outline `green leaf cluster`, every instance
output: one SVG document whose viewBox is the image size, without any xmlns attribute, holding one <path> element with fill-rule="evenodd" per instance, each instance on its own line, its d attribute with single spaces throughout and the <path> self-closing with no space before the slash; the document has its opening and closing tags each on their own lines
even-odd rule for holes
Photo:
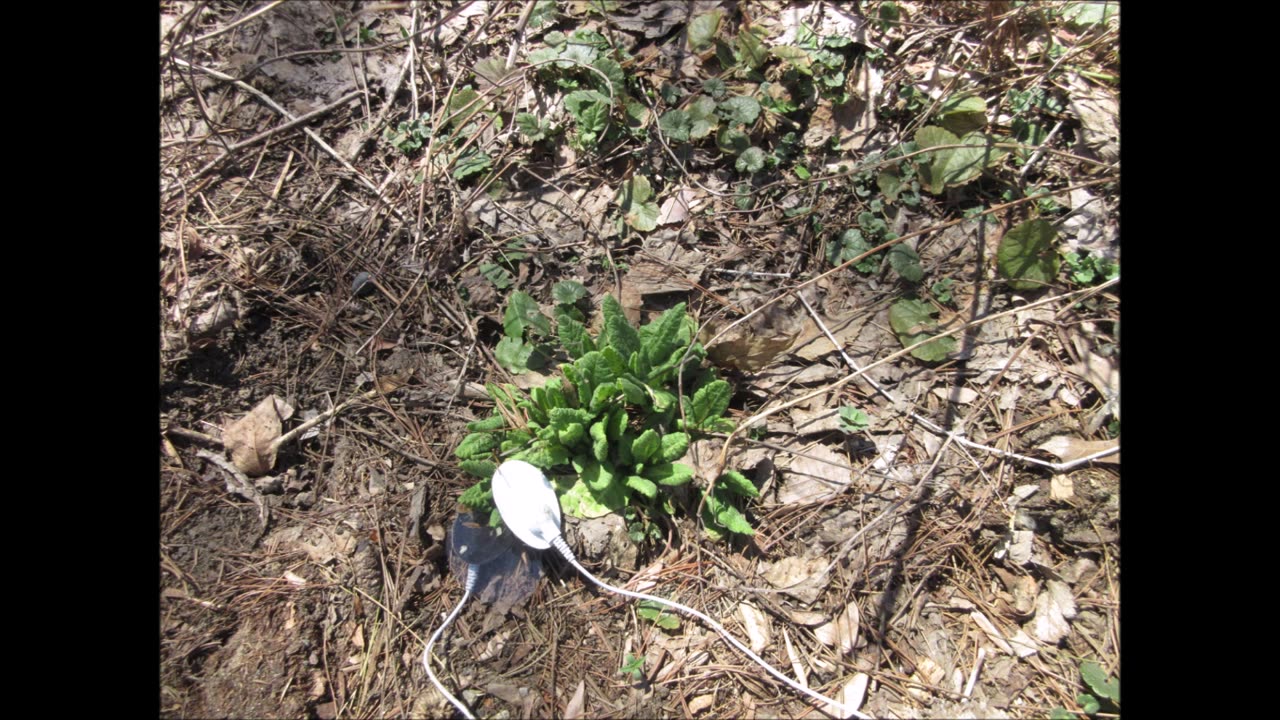
<svg viewBox="0 0 1280 720">
<path fill-rule="evenodd" d="M 732 431 L 735 424 L 725 416 L 733 392 L 729 384 L 701 365 L 706 353 L 696 338 L 697 325 L 680 303 L 638 329 L 628 322 L 618 301 L 610 295 L 602 300 L 598 334 L 590 332 L 580 306 L 588 293 L 580 283 L 565 280 L 552 289 L 556 303 L 550 318 L 526 292 L 511 293 L 504 317 L 504 336 L 494 355 L 513 372 L 527 371 L 533 361 L 561 360 L 558 374 L 524 396 L 515 386 L 490 384 L 485 388 L 496 406 L 490 416 L 472 423 L 455 453 L 463 470 L 479 479 L 459 500 L 479 512 L 493 511 L 489 481 L 496 465 L 507 458 L 527 461 L 552 476 L 564 512 L 577 517 L 596 517 L 612 512 L 624 512 L 641 538 L 651 537 L 647 518 L 674 513 L 678 501 L 697 502 L 675 492 L 693 479 L 694 469 L 680 461 L 699 434 Z M 758 496 L 755 486 L 732 469 L 719 478 L 704 503 L 707 532 L 752 534 L 752 526 L 735 504 L 738 498 Z"/>
</svg>

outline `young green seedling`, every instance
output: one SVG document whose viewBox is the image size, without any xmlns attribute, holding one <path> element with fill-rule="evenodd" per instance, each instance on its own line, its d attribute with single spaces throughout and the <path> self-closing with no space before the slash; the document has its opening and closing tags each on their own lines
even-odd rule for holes
<svg viewBox="0 0 1280 720">
<path fill-rule="evenodd" d="M 843 704 L 825 697 L 807 688 L 780 672 L 734 637 L 720 624 L 705 614 L 679 603 L 651 595 L 625 590 L 608 584 L 594 576 L 579 563 L 561 534 L 559 501 L 550 483 L 540 470 L 527 462 L 511 459 L 498 467 L 494 473 L 492 482 L 493 500 L 506 526 L 521 540 L 538 549 L 553 547 L 576 569 L 586 578 L 601 588 L 627 597 L 661 604 L 701 620 L 718 632 L 725 640 L 790 687 L 816 701 L 843 708 Z M 853 715 L 865 718 L 854 710 Z"/>
</svg>

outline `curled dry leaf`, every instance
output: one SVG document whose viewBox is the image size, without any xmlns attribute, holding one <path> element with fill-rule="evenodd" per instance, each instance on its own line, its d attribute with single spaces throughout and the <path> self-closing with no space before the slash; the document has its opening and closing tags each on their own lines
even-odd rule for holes
<svg viewBox="0 0 1280 720">
<path fill-rule="evenodd" d="M 272 395 L 261 402 L 245 416 L 227 425 L 223 432 L 223 443 L 230 453 L 232 461 L 239 470 L 252 477 L 264 475 L 273 468 L 276 460 L 276 448 L 273 443 L 281 434 L 283 420 L 287 420 L 293 413 L 293 408 L 277 396 Z"/>
<path fill-rule="evenodd" d="M 748 636 L 750 649 L 757 654 L 761 653 L 767 645 L 771 635 L 769 621 L 765 614 L 750 604 L 744 602 L 739 604 L 738 609 Z"/>
<path fill-rule="evenodd" d="M 860 615 L 856 602 L 850 602 L 843 611 L 830 622 L 815 629 L 815 636 L 819 641 L 829 646 L 840 648 L 841 654 L 848 654 L 856 647 L 860 621 Z"/>
</svg>

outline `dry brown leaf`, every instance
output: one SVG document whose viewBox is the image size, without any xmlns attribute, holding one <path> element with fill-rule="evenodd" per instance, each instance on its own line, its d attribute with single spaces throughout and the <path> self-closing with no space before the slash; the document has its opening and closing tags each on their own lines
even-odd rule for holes
<svg viewBox="0 0 1280 720">
<path fill-rule="evenodd" d="M 830 622 L 817 628 L 814 632 L 817 639 L 826 645 L 839 648 L 841 654 L 850 654 L 857 645 L 860 618 L 860 614 L 856 602 L 850 602 L 843 611 Z"/>
<path fill-rule="evenodd" d="M 688 708 L 690 713 L 695 715 L 700 712 L 713 706 L 715 701 L 715 693 L 699 695 L 688 702 Z"/>
<path fill-rule="evenodd" d="M 825 712 L 836 717 L 851 718 L 855 716 L 854 712 L 860 708 L 864 700 L 869 683 L 869 676 L 865 673 L 857 673 L 842 687 L 840 700 L 845 709 L 843 713 L 835 704 L 827 704 Z"/>
<path fill-rule="evenodd" d="M 1119 440 L 1115 439 L 1100 441 L 1089 441 L 1067 435 L 1060 435 L 1049 439 L 1035 448 L 1049 453 L 1057 457 L 1063 462 L 1070 462 L 1089 455 L 1119 446 Z M 1095 462 L 1119 464 L 1120 452 L 1101 458 Z"/>
<path fill-rule="evenodd" d="M 243 417 L 227 425 L 223 432 L 223 443 L 230 453 L 232 461 L 239 470 L 251 477 L 263 476 L 273 468 L 276 460 L 276 449 L 273 442 L 281 435 L 283 420 L 287 420 L 293 413 L 293 408 L 277 396 L 273 395 L 262 401 Z"/>
<path fill-rule="evenodd" d="M 832 405 L 828 396 L 822 396 L 812 400 L 807 407 L 793 407 L 790 411 L 792 422 L 796 432 L 801 435 L 839 431 L 841 427 L 839 412 L 839 408 Z"/>
<path fill-rule="evenodd" d="M 1067 621 L 1076 615 L 1076 606 L 1069 587 L 1060 581 L 1049 580 L 1045 591 L 1041 592 L 1036 601 L 1036 616 L 1023 627 L 1032 637 L 1048 645 L 1054 645 L 1070 633 L 1070 626 Z"/>
<path fill-rule="evenodd" d="M 1056 474 L 1050 478 L 1050 497 L 1052 500 L 1065 501 L 1070 500 L 1074 495 L 1074 487 L 1073 476 L 1066 474 Z"/>
<path fill-rule="evenodd" d="M 805 456 L 797 455 L 793 457 L 778 494 L 778 503 L 784 504 L 821 502 L 842 492 L 851 484 L 853 477 L 847 459 L 823 445 L 814 445 L 803 450 Z"/>
<path fill-rule="evenodd" d="M 1003 635 L 987 617 L 981 612 L 976 609 L 970 612 L 970 616 L 979 627 L 998 648 L 1007 654 L 1013 654 L 1014 650 L 1006 640 Z"/>
<path fill-rule="evenodd" d="M 960 388 L 936 388 L 931 391 L 935 396 L 947 402 L 953 402 L 964 405 L 968 405 L 978 398 L 979 394 L 971 389 L 962 387 Z"/>
<path fill-rule="evenodd" d="M 823 624 L 827 619 L 825 615 L 818 612 L 795 610 L 790 610 L 788 616 L 792 622 L 803 626 L 814 627 Z"/>
<path fill-rule="evenodd" d="M 657 224 L 664 225 L 682 223 L 687 220 L 692 210 L 696 209 L 700 204 L 698 200 L 699 194 L 693 188 L 683 188 L 666 199 L 660 209 Z"/>
<path fill-rule="evenodd" d="M 582 716 L 585 708 L 585 681 L 580 680 L 574 694 L 565 706 L 564 715 L 565 720 L 576 720 Z"/>
<path fill-rule="evenodd" d="M 791 556 L 779 560 L 769 565 L 761 574 L 771 585 L 804 602 L 812 603 L 825 588 L 826 568 L 827 562 L 821 558 L 803 558 Z"/>
<path fill-rule="evenodd" d="M 792 666 L 794 676 L 798 683 L 803 687 L 808 687 L 807 678 L 807 669 L 800 661 L 798 656 L 793 646 L 785 627 L 782 629 L 785 648 Z"/>
<path fill-rule="evenodd" d="M 769 622 L 767 617 L 762 611 L 747 603 L 739 603 L 738 609 L 748 636 L 750 649 L 757 654 L 761 653 L 767 645 L 771 635 Z"/>
</svg>

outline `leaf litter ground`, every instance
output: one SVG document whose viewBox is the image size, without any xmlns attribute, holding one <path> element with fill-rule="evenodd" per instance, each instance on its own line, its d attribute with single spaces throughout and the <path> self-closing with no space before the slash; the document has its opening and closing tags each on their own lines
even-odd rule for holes
<svg viewBox="0 0 1280 720">
<path fill-rule="evenodd" d="M 1119 467 L 1118 450 L 1118 288 L 1105 263 L 1118 261 L 1117 19 L 1100 3 L 1043 5 L 881 3 L 864 17 L 817 4 L 654 3 L 593 11 L 588 3 L 480 3 L 412 8 L 293 2 L 256 11 L 228 4 L 162 3 L 161 450 L 161 703 L 164 716 L 452 716 L 419 664 L 425 639 L 462 594 L 447 542 L 467 479 L 452 455 L 469 422 L 489 413 L 485 381 L 538 385 L 538 374 L 510 375 L 495 358 L 508 296 L 519 289 L 549 304 L 556 281 L 581 281 L 594 305 L 612 292 L 634 324 L 684 301 L 699 321 L 710 358 L 737 388 L 730 411 L 740 430 L 697 440 L 686 458 L 702 483 L 723 465 L 748 470 L 762 497 L 747 508 L 755 536 L 713 543 L 684 515 L 637 547 L 622 516 L 566 521 L 566 536 L 594 573 L 704 609 L 783 671 L 876 717 L 1034 717 L 1083 710 L 1081 693 L 1118 693 L 1119 639 Z M 821 714 L 687 617 L 678 624 L 596 590 L 552 557 L 537 581 L 528 559 L 511 552 L 512 587 L 495 584 L 460 616 L 436 651 L 444 680 L 480 717 L 813 716 Z M 857 163 L 908 142 L 929 125 L 973 148 L 975 127 L 1013 145 L 996 165 L 961 147 L 914 175 L 880 176 Z M 1053 222 L 1056 236 L 1037 226 L 1033 274 L 1007 282 L 998 266 L 1008 231 L 1033 218 Z M 911 250 L 834 268 L 828 248 L 854 227 L 868 249 L 896 239 Z M 592 95 L 564 96 L 595 81 L 582 63 L 620 82 L 616 108 Z M 926 362 L 903 344 L 951 331 L 955 342 Z M 852 433 L 840 421 L 844 407 L 864 411 L 868 426 Z"/>
</svg>

